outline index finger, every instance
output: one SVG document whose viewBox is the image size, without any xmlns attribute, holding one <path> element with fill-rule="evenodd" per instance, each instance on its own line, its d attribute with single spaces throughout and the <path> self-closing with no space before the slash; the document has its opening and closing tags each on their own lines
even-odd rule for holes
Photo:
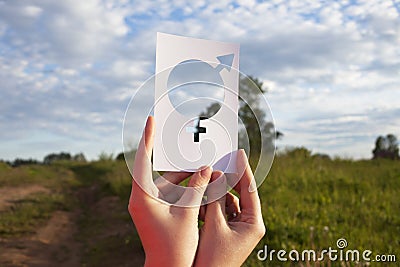
<svg viewBox="0 0 400 267">
<path fill-rule="evenodd" d="M 135 158 L 133 172 L 133 176 L 132 191 L 144 191 L 149 193 L 156 194 L 156 187 L 153 182 L 152 177 L 152 169 L 151 158 L 154 140 L 154 118 L 150 115 L 147 120 L 145 128 L 136 153 Z M 136 190 L 139 186 L 141 190 Z"/>
<path fill-rule="evenodd" d="M 250 167 L 245 151 L 241 149 L 238 151 L 237 160 L 237 165 L 238 173 L 241 177 L 239 182 L 235 188 L 238 193 L 239 193 L 240 197 L 240 206 L 241 212 L 253 215 L 259 215 L 261 212 L 261 206 L 260 201 L 255 183 L 254 176 Z"/>
</svg>

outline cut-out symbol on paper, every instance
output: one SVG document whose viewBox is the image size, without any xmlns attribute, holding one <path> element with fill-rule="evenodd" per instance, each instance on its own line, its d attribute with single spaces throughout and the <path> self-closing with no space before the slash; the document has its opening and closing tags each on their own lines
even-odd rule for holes
<svg viewBox="0 0 400 267">
<path fill-rule="evenodd" d="M 233 60 L 235 54 L 228 54 L 216 57 L 220 64 L 214 67 L 204 61 L 198 60 L 187 60 L 180 63 L 171 71 L 168 80 L 169 97 L 176 110 L 182 114 L 195 118 L 193 121 L 193 126 L 186 127 L 186 132 L 193 133 L 193 142 L 200 142 L 200 133 L 206 133 L 206 127 L 200 127 L 200 121 L 210 118 L 218 112 L 223 104 L 224 92 L 224 84 L 220 72 L 224 69 L 230 72 Z M 207 110 L 207 114 L 203 113 Z"/>
<path fill-rule="evenodd" d="M 158 171 L 195 171 L 201 166 L 212 166 L 216 170 L 220 170 L 227 173 L 233 173 L 237 170 L 235 165 L 237 145 L 238 119 L 237 115 L 238 105 L 238 85 L 239 45 L 235 44 L 157 33 L 157 40 L 155 94 L 155 105 L 154 112 L 156 123 L 153 168 Z"/>
<path fill-rule="evenodd" d="M 230 70 L 233 62 L 234 54 L 226 54 L 228 55 L 218 56 L 217 58 L 220 63 L 215 69 L 217 69 L 217 72 L 219 72 L 224 68 L 226 68 L 229 72 Z"/>
<path fill-rule="evenodd" d="M 200 133 L 206 133 L 206 127 L 201 127 L 200 125 L 200 121 L 203 120 L 208 119 L 205 117 L 198 117 L 200 118 L 196 118 L 193 122 L 193 126 L 190 126 L 186 127 L 186 132 L 193 133 L 194 135 L 194 142 L 199 142 L 200 138 Z"/>
<path fill-rule="evenodd" d="M 224 101 L 224 87 L 225 85 L 220 73 L 224 69 L 230 72 L 235 54 L 228 54 L 226 55 L 218 56 L 217 58 L 220 64 L 214 67 L 206 62 L 196 59 L 186 60 L 176 65 L 172 70 L 169 76 L 167 85 L 168 89 L 168 95 L 171 102 L 175 109 L 181 114 L 191 118 L 198 116 L 203 112 L 207 110 L 208 111 L 207 118 L 209 118 L 216 114 L 219 110 Z M 213 105 L 213 109 L 210 109 L 211 105 Z"/>
</svg>

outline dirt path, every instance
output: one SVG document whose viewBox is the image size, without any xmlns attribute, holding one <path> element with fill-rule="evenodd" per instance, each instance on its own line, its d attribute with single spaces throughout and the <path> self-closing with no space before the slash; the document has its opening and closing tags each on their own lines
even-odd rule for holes
<svg viewBox="0 0 400 267">
<path fill-rule="evenodd" d="M 0 266 L 56 266 L 60 267 L 75 266 L 80 266 L 80 250 L 81 246 L 74 238 L 76 231 L 76 224 L 77 214 L 72 212 L 56 211 L 46 225 L 38 229 L 37 233 L 33 236 L 20 238 L 14 238 L 0 241 Z"/>
<path fill-rule="evenodd" d="M 28 196 L 32 194 L 39 193 L 48 193 L 49 189 L 39 185 L 29 185 L 31 186 L 9 187 L 0 188 L 0 212 L 5 210 L 9 207 L 13 205 L 13 203 L 19 200 L 24 199 Z"/>
<path fill-rule="evenodd" d="M 61 267 L 74 266 L 80 266 L 80 250 L 81 246 L 74 238 L 77 232 L 76 223 L 79 215 L 79 211 L 68 212 L 66 211 L 55 211 L 49 220 L 45 225 L 39 227 L 35 234 L 29 236 L 8 238 L 0 239 L 0 267 L 17 266 L 57 266 Z M 17 202 L 25 199 L 33 194 L 40 193 L 51 194 L 49 189 L 39 185 L 29 185 L 31 186 L 9 187 L 0 188 L 0 212 L 11 208 Z"/>
<path fill-rule="evenodd" d="M 102 195 L 97 184 L 81 188 L 73 194 L 79 203 L 73 211 L 55 211 L 45 225 L 39 226 L 34 235 L 0 239 L 0 267 L 16 267 L 29 266 L 38 267 L 55 266 L 59 267 L 90 266 L 102 267 L 109 266 L 143 266 L 144 260 L 144 254 L 133 225 L 129 218 L 126 207 L 117 196 Z M 27 197 L 31 194 L 42 192 L 51 194 L 50 190 L 33 184 L 32 187 L 0 188 L 0 204 L 3 209 L 9 209 L 14 203 Z"/>
</svg>

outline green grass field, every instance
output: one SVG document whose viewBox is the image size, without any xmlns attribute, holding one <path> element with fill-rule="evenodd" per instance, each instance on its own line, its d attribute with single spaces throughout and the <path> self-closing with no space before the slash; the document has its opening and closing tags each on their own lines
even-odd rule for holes
<svg viewBox="0 0 400 267">
<path fill-rule="evenodd" d="M 374 254 L 396 254 L 399 263 L 400 256 L 400 162 L 384 160 L 370 161 L 332 160 L 310 156 L 308 151 L 299 149 L 277 157 L 274 162 L 273 167 L 267 178 L 259 189 L 262 203 L 264 221 L 267 228 L 267 234 L 260 243 L 258 249 L 266 245 L 271 249 L 279 250 L 283 249 L 288 252 L 293 249 L 300 251 L 307 249 L 312 249 L 318 251 L 330 247 L 336 250 L 336 241 L 340 238 L 345 238 L 348 243 L 347 249 L 372 250 Z M 284 264 L 276 262 L 271 264 L 259 262 L 254 254 L 246 262 L 246 266 L 274 266 Z M 325 262 L 326 266 L 343 266 L 338 263 L 331 263 Z"/>
<path fill-rule="evenodd" d="M 299 149 L 276 156 L 271 171 L 259 190 L 267 233 L 244 266 L 355 266 L 355 263 L 325 261 L 321 263 L 291 262 L 266 261 L 262 262 L 257 259 L 256 252 L 267 244 L 269 250 L 298 250 L 311 249 L 318 251 L 331 247 L 336 250 L 336 241 L 340 238 L 345 238 L 349 244 L 346 249 L 371 250 L 374 254 L 395 254 L 399 265 L 400 256 L 400 162 L 385 160 L 370 161 L 335 160 L 312 156 L 306 149 Z M 135 232 L 126 208 L 131 186 L 131 179 L 125 163 L 121 161 L 100 161 L 88 163 L 59 163 L 48 166 L 24 166 L 13 168 L 0 164 L 0 188 L 36 184 L 50 189 L 47 193 L 33 194 L 17 201 L 6 209 L 0 211 L 0 238 L 7 240 L 30 235 L 37 229 L 44 225 L 54 211 L 61 210 L 72 211 L 79 208 L 79 215 L 76 221 L 78 228 L 74 238 L 83 246 L 80 263 L 84 266 L 116 266 L 119 260 L 129 260 L 126 255 L 132 253 L 133 257 L 143 257 L 140 241 Z M 103 199 L 116 199 L 111 210 L 103 212 L 96 210 Z M 124 231 L 111 228 L 109 224 L 127 226 Z M 113 229 L 113 234 L 103 234 Z M 110 264 L 109 257 L 116 260 Z M 77 197 L 77 192 L 81 192 L 82 197 Z M 392 264 L 382 266 L 396 266 L 396 262 Z M 371 266 L 381 266 L 373 262 Z"/>
</svg>

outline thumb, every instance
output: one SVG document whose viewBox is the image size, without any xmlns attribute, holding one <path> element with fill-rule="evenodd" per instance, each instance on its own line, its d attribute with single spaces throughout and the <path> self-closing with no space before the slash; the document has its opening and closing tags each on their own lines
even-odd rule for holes
<svg viewBox="0 0 400 267">
<path fill-rule="evenodd" d="M 205 223 L 212 221 L 219 221 L 217 222 L 226 221 L 225 216 L 225 207 L 227 188 L 227 183 L 225 175 L 221 171 L 217 171 L 212 174 L 211 181 L 212 181 L 209 186 L 207 190 L 207 199 L 214 201 L 207 205 L 205 217 Z"/>
<path fill-rule="evenodd" d="M 190 207 L 200 207 L 201 203 L 208 184 L 210 180 L 212 172 L 212 167 L 201 167 L 196 173 L 195 172 L 189 181 L 188 187 L 186 187 L 180 199 L 175 204 L 175 206 Z"/>
</svg>

